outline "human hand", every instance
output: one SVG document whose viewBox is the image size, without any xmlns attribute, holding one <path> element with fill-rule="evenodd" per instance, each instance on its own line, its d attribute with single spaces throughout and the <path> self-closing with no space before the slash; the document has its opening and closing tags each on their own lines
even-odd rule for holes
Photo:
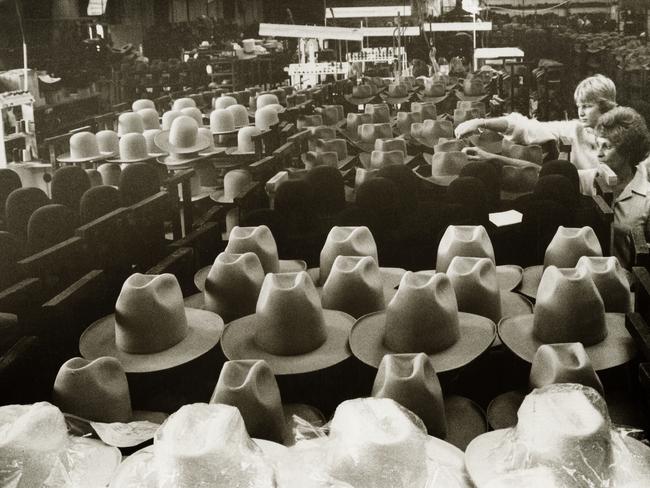
<svg viewBox="0 0 650 488">
<path fill-rule="evenodd" d="M 486 160 L 491 159 L 495 157 L 495 155 L 478 147 L 467 147 L 462 149 L 462 152 L 465 153 L 470 161 Z"/>
<path fill-rule="evenodd" d="M 455 130 L 455 136 L 459 139 L 466 135 L 476 131 L 481 127 L 482 123 L 482 119 L 471 119 L 466 121 L 465 121 L 458 125 Z"/>
</svg>

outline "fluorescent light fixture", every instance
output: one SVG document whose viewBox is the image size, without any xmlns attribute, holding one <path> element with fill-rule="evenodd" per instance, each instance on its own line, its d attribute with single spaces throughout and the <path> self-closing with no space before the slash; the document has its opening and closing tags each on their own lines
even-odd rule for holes
<svg viewBox="0 0 650 488">
<path fill-rule="evenodd" d="M 362 41 L 363 37 L 360 29 L 356 28 L 332 27 L 309 25 L 279 24 L 260 23 L 259 32 L 259 36 L 268 36 L 296 38 L 308 38 Z"/>
<path fill-rule="evenodd" d="M 401 6 L 398 5 L 394 6 L 357 7 L 326 8 L 326 19 L 378 17 L 396 17 L 398 13 L 402 16 L 411 16 L 411 6 Z"/>
</svg>

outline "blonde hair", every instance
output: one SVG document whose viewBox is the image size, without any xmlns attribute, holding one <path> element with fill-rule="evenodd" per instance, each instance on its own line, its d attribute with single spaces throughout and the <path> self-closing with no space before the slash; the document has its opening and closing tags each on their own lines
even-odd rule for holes
<svg viewBox="0 0 650 488">
<path fill-rule="evenodd" d="M 576 104 L 587 103 L 597 104 L 601 112 L 604 113 L 617 106 L 616 99 L 616 87 L 614 83 L 611 79 L 600 74 L 596 74 L 581 81 L 576 88 L 574 93 L 574 97 Z"/>
</svg>

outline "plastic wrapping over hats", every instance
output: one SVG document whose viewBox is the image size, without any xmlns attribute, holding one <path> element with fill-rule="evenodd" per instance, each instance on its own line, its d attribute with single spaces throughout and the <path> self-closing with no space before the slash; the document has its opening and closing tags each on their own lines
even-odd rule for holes
<svg viewBox="0 0 650 488">
<path fill-rule="evenodd" d="M 347 344 L 347 339 L 354 320 L 351 316 L 339 311 L 324 310 L 313 282 L 307 273 L 303 271 L 296 273 L 268 273 L 264 280 L 257 304 L 256 313 L 231 322 L 223 339 L 222 348 L 228 359 L 264 359 L 271 367 L 276 375 L 295 374 L 305 373 L 328 368 L 337 364 L 348 358 L 350 354 Z"/>
<path fill-rule="evenodd" d="M 100 153 L 96 137 L 93 133 L 85 131 L 83 132 L 77 132 L 70 137 L 69 144 L 69 152 L 61 156 L 57 157 L 57 161 L 65 163 L 68 162 L 88 162 L 103 159 L 105 156 Z"/>
<path fill-rule="evenodd" d="M 98 320 L 88 327 L 80 338 L 79 347 L 83 357 L 93 359 L 103 356 L 114 356 L 120 361 L 126 372 L 147 372 L 163 370 L 186 363 L 207 352 L 219 342 L 223 328 L 223 320 L 212 312 L 184 307 L 182 293 L 176 277 L 170 274 L 146 275 L 135 273 L 124 282 L 115 306 L 115 313 Z M 143 307 L 143 302 L 149 306 Z"/>
<path fill-rule="evenodd" d="M 155 111 L 155 104 L 153 100 L 147 99 L 138 99 L 133 102 L 131 107 L 133 112 L 137 112 L 144 109 L 154 109 Z"/>
<path fill-rule="evenodd" d="M 188 97 L 183 97 L 185 98 L 180 98 L 174 101 L 172 106 L 172 110 L 175 111 L 181 111 L 185 108 L 196 108 L 196 103 L 193 99 Z"/>
<path fill-rule="evenodd" d="M 641 487 L 650 483 L 650 449 L 642 443 L 612 428 L 606 404 L 601 396 L 593 388 L 573 383 L 552 384 L 536 390 L 526 396 L 518 411 L 518 421 L 514 428 L 497 430 L 477 437 L 466 449 L 466 466 L 476 486 L 486 486 L 492 480 L 500 476 L 540 467 L 549 468 L 558 484 L 545 486 L 558 486 L 564 488 L 580 486 L 592 486 Z"/>
<path fill-rule="evenodd" d="M 544 259 L 544 265 L 531 266 L 525 269 L 521 285 L 518 291 L 527 296 L 535 298 L 537 293 L 537 289 L 545 269 L 551 265 L 561 268 L 570 268 L 575 267 L 582 256 L 602 257 L 603 253 L 599 240 L 591 227 L 574 228 L 559 226 L 553 238 L 546 249 Z"/>
<path fill-rule="evenodd" d="M 245 126 L 249 125 L 248 112 L 244 106 L 239 104 L 235 105 L 232 105 L 226 108 L 233 116 L 235 127 L 238 129 Z"/>
<path fill-rule="evenodd" d="M 370 114 L 372 117 L 372 123 L 377 124 L 382 123 L 386 123 L 390 122 L 390 110 L 388 105 L 384 103 L 377 104 L 366 104 L 364 111 L 366 114 Z"/>
<path fill-rule="evenodd" d="M 427 120 L 437 120 L 437 110 L 435 104 L 432 102 L 413 102 L 411 105 L 412 112 L 420 113 L 422 121 Z"/>
<path fill-rule="evenodd" d="M 163 113 L 161 125 L 162 130 L 170 130 L 172 124 L 175 119 L 183 115 L 181 111 L 170 111 Z"/>
<path fill-rule="evenodd" d="M 4 486 L 15 488 L 27 488 L 47 486 L 106 486 L 110 481 L 121 460 L 120 450 L 93 439 L 69 436 L 64 417 L 60 410 L 46 401 L 27 405 L 8 405 L 0 407 L 0 429 L 3 433 L 0 443 L 0 470 Z"/>
<path fill-rule="evenodd" d="M 278 255 L 277 246 L 274 238 L 269 228 L 264 225 L 253 227 L 242 227 L 236 226 L 231 230 L 225 252 L 238 254 L 236 253 L 254 252 L 259 258 L 265 273 L 294 272 L 306 269 L 305 261 L 295 260 L 279 260 Z"/>
<path fill-rule="evenodd" d="M 226 109 L 216 109 L 211 112 L 210 117 L 210 129 L 213 134 L 226 134 L 233 133 L 237 130 L 234 118 L 233 112 Z"/>
<path fill-rule="evenodd" d="M 221 95 L 223 96 L 213 98 L 213 109 L 225 109 L 230 106 L 238 103 L 235 97 L 229 96 Z"/>
<path fill-rule="evenodd" d="M 436 260 L 436 271 L 443 273 L 446 272 L 454 256 L 486 257 L 495 262 L 493 247 L 486 230 L 483 226 L 459 226 L 449 225 L 445 231 L 439 243 Z M 500 288 L 504 290 L 512 290 L 520 284 L 522 277 L 522 270 L 519 266 L 505 265 L 497 265 L 497 274 Z"/>
<path fill-rule="evenodd" d="M 415 353 L 424 352 L 431 359 L 436 371 L 440 372 L 458 369 L 475 359 L 489 348 L 496 336 L 494 322 L 484 317 L 459 311 L 453 287 L 448 277 L 442 273 L 416 273 L 408 272 L 403 275 L 397 293 L 387 306 L 386 311 L 370 314 L 363 317 L 356 323 L 350 336 L 350 346 L 355 356 L 363 362 L 376 368 L 385 354 L 398 353 Z"/>
<path fill-rule="evenodd" d="M 506 346 L 518 356 L 527 362 L 531 362 L 539 345 L 569 342 L 582 342 L 595 369 L 600 370 L 624 364 L 634 356 L 635 352 L 633 340 L 625 328 L 625 318 L 623 313 L 606 313 L 602 299 L 588 271 L 584 269 L 568 268 L 559 268 L 550 265 L 545 271 L 539 286 L 534 313 L 505 318 L 499 325 L 499 336 Z"/>
<path fill-rule="evenodd" d="M 107 156 L 112 156 L 118 154 L 119 150 L 119 138 L 116 132 L 112 130 L 103 130 L 96 133 L 96 138 L 99 151 L 102 155 Z"/>
<path fill-rule="evenodd" d="M 410 136 L 411 132 L 411 124 L 421 122 L 423 121 L 422 117 L 421 112 L 414 112 L 398 112 L 396 120 L 398 132 L 403 135 Z"/>
<path fill-rule="evenodd" d="M 145 108 L 135 112 L 142 118 L 144 130 L 159 129 L 161 128 L 159 116 L 157 111 L 153 108 Z"/>
<path fill-rule="evenodd" d="M 439 139 L 444 138 L 449 139 L 454 138 L 454 131 L 453 122 L 446 120 L 432 120 L 428 119 L 421 123 L 412 124 L 411 129 L 411 136 L 419 143 L 428 147 L 433 148 L 439 141 Z"/>
<path fill-rule="evenodd" d="M 255 127 L 261 130 L 267 130 L 279 123 L 278 113 L 272 106 L 267 106 L 260 109 L 257 109 L 255 113 Z"/>
<path fill-rule="evenodd" d="M 181 110 L 181 113 L 186 116 L 193 118 L 197 123 L 199 127 L 203 125 L 203 115 L 201 111 L 201 110 L 196 107 L 186 107 Z"/>
<path fill-rule="evenodd" d="M 119 157 L 110 159 L 109 162 L 120 163 L 130 163 L 146 161 L 151 158 L 148 151 L 146 139 L 144 135 L 139 133 L 130 133 L 122 136 L 119 142 Z"/>
<path fill-rule="evenodd" d="M 203 134 L 199 134 L 197 122 L 193 118 L 182 115 L 173 120 L 170 131 L 163 131 L 154 137 L 155 144 L 166 152 L 182 155 L 187 154 L 196 153 L 210 146 L 210 139 Z"/>
<path fill-rule="evenodd" d="M 314 115 L 299 115 L 296 122 L 297 128 L 298 130 L 302 130 L 309 127 L 318 127 L 323 125 L 323 118 L 319 113 Z"/>
<path fill-rule="evenodd" d="M 118 128 L 117 132 L 120 137 L 126 134 L 131 133 L 140 133 L 140 134 L 144 132 L 144 126 L 142 117 L 140 114 L 132 112 L 126 112 L 119 115 L 118 120 Z"/>
<path fill-rule="evenodd" d="M 582 256 L 578 261 L 575 268 L 587 270 L 597 288 L 604 303 L 606 312 L 612 312 L 627 313 L 633 311 L 633 296 L 628 278 L 624 270 L 615 256 L 604 257 Z"/>
<path fill-rule="evenodd" d="M 136 452 L 122 463 L 111 484 L 112 488 L 125 488 L 137 486 L 143 488 L 155 488 L 163 486 L 173 486 L 179 488 L 213 487 L 218 488 L 242 487 L 272 488 L 276 486 L 273 464 L 254 443 L 247 432 L 243 418 L 238 409 L 230 405 L 196 403 L 183 406 L 169 417 L 156 433 L 153 446 Z"/>
</svg>

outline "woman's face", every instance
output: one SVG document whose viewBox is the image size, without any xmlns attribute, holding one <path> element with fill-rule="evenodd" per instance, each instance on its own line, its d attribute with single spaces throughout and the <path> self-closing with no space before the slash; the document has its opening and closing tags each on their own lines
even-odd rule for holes
<svg viewBox="0 0 650 488">
<path fill-rule="evenodd" d="M 594 128 L 596 125 L 601 113 L 599 109 L 598 104 L 594 103 L 584 102 L 577 102 L 578 116 L 580 120 L 584 127 Z"/>
<path fill-rule="evenodd" d="M 610 168 L 616 172 L 620 170 L 624 166 L 625 162 L 622 156 L 618 152 L 616 148 L 607 137 L 598 137 L 596 139 L 598 150 L 597 156 L 600 163 L 608 165 Z"/>
</svg>

